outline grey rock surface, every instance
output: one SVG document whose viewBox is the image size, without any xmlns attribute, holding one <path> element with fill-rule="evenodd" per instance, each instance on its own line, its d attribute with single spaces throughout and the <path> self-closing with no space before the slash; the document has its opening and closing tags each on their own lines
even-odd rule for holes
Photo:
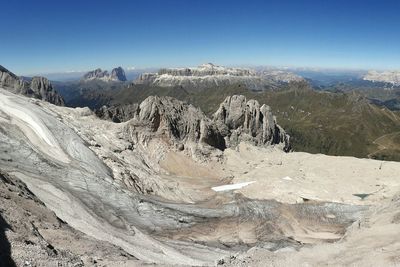
<svg viewBox="0 0 400 267">
<path fill-rule="evenodd" d="M 183 196 L 199 193 L 206 189 L 184 186 L 184 179 L 167 174 L 156 159 L 165 155 L 163 149 L 172 147 L 174 138 L 182 140 L 209 136 L 208 121 L 196 108 L 165 98 L 152 97 L 141 103 L 136 118 L 124 123 L 114 123 L 98 119 L 87 109 L 73 109 L 51 105 L 45 102 L 15 95 L 0 88 L 0 169 L 22 180 L 33 193 L 61 219 L 77 230 L 99 240 L 108 242 L 119 247 L 140 260 L 151 263 L 193 265 L 213 265 L 221 258 L 261 242 L 271 242 L 285 246 L 296 247 L 302 245 L 290 238 L 298 225 L 318 225 L 318 231 L 339 232 L 357 219 L 366 208 L 336 203 L 314 203 L 290 205 L 268 200 L 255 200 L 233 194 L 213 195 L 201 203 L 184 201 Z M 136 186 L 129 187 L 123 182 L 127 175 Z M 190 148 L 190 142 L 186 142 L 183 150 Z M 323 219 L 332 215 L 334 220 Z M 233 120 L 233 125 L 240 125 Z"/>
<path fill-rule="evenodd" d="M 247 141 L 252 143 L 257 146 L 273 145 L 282 143 L 284 151 L 289 151 L 291 148 L 289 140 L 289 137 L 281 127 L 276 123 L 276 119 L 273 115 L 270 107 L 264 104 L 261 107 L 257 100 L 251 100 L 247 101 L 245 97 L 241 95 L 236 95 L 227 97 L 213 116 L 213 120 L 217 123 L 219 129 L 226 137 L 227 142 L 230 146 L 234 146 L 243 141 Z"/>
<path fill-rule="evenodd" d="M 55 104 L 55 105 L 64 106 L 65 104 L 63 99 L 53 87 L 49 80 L 47 78 L 41 77 L 33 77 L 30 83 L 30 87 L 29 87 L 32 92 L 32 96 L 35 98 L 39 99 Z M 29 93 L 25 95 L 29 96 Z"/>
<path fill-rule="evenodd" d="M 57 265 L 91 266 L 98 262 L 105 264 L 112 263 L 116 264 L 129 263 L 134 264 L 138 262 L 135 258 L 131 256 L 118 247 L 114 246 L 107 242 L 101 242 L 82 233 L 73 229 L 60 219 L 41 201 L 28 188 L 24 183 L 14 176 L 4 173 L 0 169 L 0 243 L 1 247 L 0 258 L 0 266 L 59 266 Z"/>
<path fill-rule="evenodd" d="M 13 73 L 11 72 L 7 69 L 0 65 L 0 86 L 12 89 L 15 92 L 20 92 L 22 88 L 23 88 L 26 86 L 24 82 L 17 76 Z"/>
<path fill-rule="evenodd" d="M 241 95 L 236 95 L 226 98 L 211 120 L 200 109 L 188 104 L 170 97 L 163 97 L 151 96 L 144 100 L 140 105 L 136 104 L 106 107 L 104 107 L 97 111 L 98 116 L 105 119 L 110 119 L 115 122 L 119 122 L 131 120 L 130 124 L 149 124 L 153 132 L 167 134 L 167 137 L 178 142 L 188 142 L 202 143 L 221 150 L 226 148 L 235 146 L 242 141 L 246 141 L 258 146 L 281 145 L 284 151 L 290 151 L 290 144 L 289 137 L 281 127 L 276 123 L 276 119 L 272 114 L 270 107 L 266 105 L 260 106 L 256 100 L 251 100 L 247 101 L 245 97 Z M 133 127 L 133 129 L 138 129 L 138 127 Z"/>
<path fill-rule="evenodd" d="M 34 77 L 29 81 L 25 81 L 14 74 L 5 68 L 0 65 L 0 86 L 1 86 L 14 93 L 23 95 L 43 100 L 59 106 L 64 106 L 64 100 L 53 87 L 49 80 L 43 77 Z"/>
</svg>

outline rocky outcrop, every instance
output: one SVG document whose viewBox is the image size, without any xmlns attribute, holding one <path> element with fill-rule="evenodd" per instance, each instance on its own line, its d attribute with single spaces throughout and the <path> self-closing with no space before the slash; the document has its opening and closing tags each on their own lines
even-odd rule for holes
<svg viewBox="0 0 400 267">
<path fill-rule="evenodd" d="M 30 83 L 30 90 L 32 94 L 32 97 L 38 98 L 54 104 L 56 105 L 63 106 L 65 105 L 63 98 L 59 95 L 50 82 L 47 78 L 41 77 L 33 77 Z"/>
<path fill-rule="evenodd" d="M 23 88 L 26 86 L 25 82 L 13 73 L 11 72 L 7 69 L 0 65 L 0 86 L 5 87 L 10 90 L 12 90 L 17 93 L 18 92 Z"/>
<path fill-rule="evenodd" d="M 33 77 L 29 82 L 23 80 L 5 68 L 0 65 L 0 86 L 14 93 L 23 95 L 39 99 L 44 100 L 53 104 L 57 105 L 64 106 L 64 100 L 53 87 L 49 80 L 43 77 Z"/>
<path fill-rule="evenodd" d="M 124 121 L 128 121 L 129 119 L 133 118 L 138 115 L 137 113 L 139 109 L 139 105 L 136 103 L 132 104 L 116 106 L 109 106 L 111 107 L 104 106 L 99 109 L 95 111 L 97 116 L 104 119 L 113 121 L 114 122 L 119 123 Z"/>
<path fill-rule="evenodd" d="M 245 97 L 241 95 L 236 95 L 227 97 L 213 116 L 213 119 L 216 124 L 225 137 L 228 146 L 235 146 L 242 141 L 247 141 L 259 146 L 279 144 L 284 144 L 284 150 L 289 152 L 290 146 L 289 137 L 282 128 L 276 123 L 276 119 L 273 115 L 270 107 L 264 104 L 261 107 L 258 101 L 252 100 L 247 101 Z"/>
<path fill-rule="evenodd" d="M 118 68 L 114 68 L 111 72 L 111 74 L 106 70 L 103 71 L 101 68 L 96 69 L 85 74 L 82 79 L 83 81 L 100 80 L 107 82 L 114 81 L 118 81 L 123 82 L 127 80 L 125 74 L 125 72 L 122 67 L 116 67 Z"/>
<path fill-rule="evenodd" d="M 116 122 L 126 121 L 130 120 L 128 124 L 132 136 L 142 136 L 137 139 L 144 140 L 151 138 L 146 132 L 165 136 L 174 143 L 179 144 L 183 144 L 190 142 L 205 144 L 223 151 L 226 147 L 234 147 L 242 141 L 246 141 L 259 146 L 267 146 L 280 144 L 285 151 L 290 151 L 290 146 L 289 137 L 281 127 L 276 123 L 276 119 L 272 114 L 270 107 L 266 105 L 260 106 L 256 100 L 249 100 L 248 102 L 244 96 L 236 96 L 228 97 L 220 106 L 218 110 L 210 120 L 201 110 L 191 105 L 170 97 L 163 97 L 151 96 L 146 99 L 139 105 L 125 105 L 114 107 L 104 107 L 97 111 L 97 115 L 105 119 L 110 119 Z M 148 130 L 143 130 L 144 126 Z"/>
</svg>

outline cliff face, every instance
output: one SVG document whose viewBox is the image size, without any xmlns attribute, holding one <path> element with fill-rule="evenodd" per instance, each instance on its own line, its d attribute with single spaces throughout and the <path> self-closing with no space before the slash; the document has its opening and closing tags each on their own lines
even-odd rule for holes
<svg viewBox="0 0 400 267">
<path fill-rule="evenodd" d="M 248 141 L 256 145 L 261 146 L 278 144 L 283 143 L 285 151 L 290 151 L 290 146 L 289 137 L 282 128 L 276 123 L 276 119 L 273 115 L 270 107 L 266 105 L 260 106 L 259 102 L 254 99 L 247 101 L 245 97 L 241 95 L 235 95 L 227 97 L 213 116 L 213 120 L 217 124 L 220 131 L 226 135 L 229 142 L 229 146 L 235 146 L 242 141 Z"/>
<path fill-rule="evenodd" d="M 290 146 L 289 137 L 281 127 L 277 124 L 269 106 L 264 105 L 260 106 L 256 100 L 249 100 L 248 102 L 244 96 L 239 95 L 226 98 L 212 118 L 208 118 L 200 109 L 170 97 L 162 97 L 152 96 L 147 98 L 139 105 L 137 104 L 114 107 L 104 107 L 97 112 L 98 116 L 106 119 L 110 119 L 115 122 L 130 121 L 132 131 L 137 131 L 139 135 L 143 135 L 147 131 L 138 130 L 138 125 L 142 126 L 146 125 L 149 132 L 165 135 L 176 143 L 181 143 L 192 142 L 202 144 L 206 144 L 217 149 L 224 150 L 225 148 L 235 146 L 242 141 L 246 141 L 259 146 L 267 146 L 280 144 L 285 151 L 290 151 Z"/>
<path fill-rule="evenodd" d="M 64 106 L 64 102 L 63 98 L 59 95 L 50 82 L 47 78 L 41 77 L 33 77 L 30 84 L 30 88 L 33 94 L 32 96 L 36 98 L 41 99 L 59 106 Z"/>
<path fill-rule="evenodd" d="M 17 93 L 21 91 L 25 86 L 25 82 L 13 73 L 8 70 L 7 69 L 0 65 L 0 86 L 6 87 L 10 90 Z"/>
<path fill-rule="evenodd" d="M 23 95 L 43 100 L 59 106 L 64 106 L 64 100 L 53 87 L 49 80 L 43 77 L 33 77 L 30 82 L 24 81 L 20 78 L 5 68 L 0 65 L 0 86 L 14 93 Z"/>
</svg>

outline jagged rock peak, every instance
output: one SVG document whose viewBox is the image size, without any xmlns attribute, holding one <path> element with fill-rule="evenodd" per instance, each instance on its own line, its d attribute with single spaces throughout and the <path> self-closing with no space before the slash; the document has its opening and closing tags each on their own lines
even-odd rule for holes
<svg viewBox="0 0 400 267">
<path fill-rule="evenodd" d="M 64 106 L 64 100 L 57 92 L 53 87 L 48 79 L 44 77 L 33 77 L 30 82 L 23 80 L 2 66 L 0 66 L 0 87 L 3 87 L 9 91 L 13 93 L 44 100 L 57 105 Z"/>
<path fill-rule="evenodd" d="M 223 133 L 228 132 L 227 137 L 228 146 L 234 146 L 243 141 L 248 141 L 257 145 L 263 146 L 266 145 L 283 144 L 283 150 L 288 151 L 291 149 L 289 139 L 289 137 L 282 128 L 276 123 L 276 119 L 273 115 L 269 106 L 265 104 L 261 106 L 257 100 L 250 99 L 252 100 L 247 101 L 245 96 L 241 95 L 232 95 L 234 96 L 229 96 L 221 103 L 219 108 L 213 116 L 213 120 L 217 123 L 219 128 Z"/>
<path fill-rule="evenodd" d="M 41 99 L 54 104 L 57 105 L 64 106 L 65 104 L 63 99 L 57 92 L 53 87 L 49 80 L 44 77 L 40 77 L 36 76 L 38 77 L 33 77 L 30 83 L 30 88 L 34 94 L 35 98 Z"/>
<path fill-rule="evenodd" d="M 17 76 L 13 73 L 7 69 L 0 65 L 0 86 L 9 88 L 14 90 L 18 90 L 22 87 L 24 87 L 24 81 Z"/>
<path fill-rule="evenodd" d="M 111 79 L 114 80 L 123 81 L 127 81 L 127 80 L 124 69 L 121 67 L 116 67 L 118 68 L 114 68 L 111 73 Z"/>
<path fill-rule="evenodd" d="M 244 96 L 234 96 L 226 98 L 218 110 L 210 120 L 200 109 L 171 97 L 166 97 L 150 96 L 140 104 L 123 105 L 115 107 L 104 107 L 95 113 L 100 117 L 113 120 L 114 122 L 129 121 L 130 129 L 129 127 L 130 136 L 142 136 L 142 140 L 149 140 L 149 133 L 155 133 L 168 136 L 167 140 L 171 140 L 176 143 L 183 144 L 189 142 L 203 144 L 222 150 L 228 147 L 234 147 L 242 141 L 246 141 L 258 146 L 281 145 L 283 150 L 290 151 L 290 146 L 289 137 L 281 127 L 277 124 L 269 106 L 265 105 L 260 106 L 256 100 L 249 100 L 248 102 Z M 142 127 L 146 126 L 147 130 Z"/>
<path fill-rule="evenodd" d="M 83 77 L 84 80 L 103 79 L 108 78 L 109 74 L 108 75 L 108 71 L 104 71 L 100 68 L 98 68 L 92 71 L 87 72 Z"/>
<path fill-rule="evenodd" d="M 127 81 L 126 77 L 125 72 L 122 67 L 119 67 L 112 69 L 111 74 L 106 70 L 103 71 L 100 67 L 92 71 L 87 72 L 83 77 L 82 79 L 85 81 L 96 80 L 100 80 L 108 82 L 111 81 Z"/>
</svg>

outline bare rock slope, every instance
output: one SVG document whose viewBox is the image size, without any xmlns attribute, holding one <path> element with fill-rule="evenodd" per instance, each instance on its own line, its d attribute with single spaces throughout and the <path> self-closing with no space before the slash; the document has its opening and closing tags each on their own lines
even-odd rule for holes
<svg viewBox="0 0 400 267">
<path fill-rule="evenodd" d="M 295 178 L 302 194 L 309 190 L 300 183 L 305 179 L 323 189 L 324 179 L 316 179 L 315 172 L 302 176 L 303 170 L 298 170 L 299 177 L 284 177 L 266 182 L 269 178 L 258 171 L 264 167 L 283 172 L 297 167 L 293 164 L 303 159 L 296 154 L 282 152 L 284 141 L 279 139 L 279 145 L 271 146 L 281 137 L 282 131 L 277 134 L 277 127 L 268 108 L 238 96 L 227 99 L 213 118 L 208 118 L 196 108 L 170 98 L 151 97 L 123 112 L 134 116 L 120 123 L 100 119 L 87 108 L 74 109 L 56 106 L 46 102 L 13 94 L 0 88 L 0 169 L 6 174 L 22 181 L 33 194 L 69 226 L 104 244 L 107 242 L 145 263 L 174 265 L 211 266 L 233 259 L 238 255 L 246 255 L 251 248 L 261 248 L 274 255 L 290 251 L 296 256 L 311 247 L 340 240 L 346 235 L 346 229 L 366 216 L 375 216 L 364 203 L 347 202 L 348 196 L 339 202 L 332 202 L 329 193 L 318 193 L 319 198 L 290 201 L 268 199 L 285 183 Z M 376 201 L 392 197 L 394 190 L 399 187 L 396 175 L 400 170 L 400 164 L 392 163 L 384 182 L 385 186 Z M 253 178 L 248 188 L 232 190 L 215 190 L 233 182 Z M 213 134 L 219 134 L 227 147 L 223 152 L 206 139 L 216 140 Z M 333 192 L 353 187 L 350 178 L 347 185 L 332 182 L 328 189 Z M 338 162 L 335 157 L 319 159 L 309 154 L 305 155 L 320 161 L 321 166 Z M 365 172 L 366 188 L 379 182 L 376 177 Z M 347 174 L 352 172 L 354 160 L 349 159 L 348 164 L 340 163 Z M 338 174 L 329 175 L 321 169 L 320 175 L 339 182 Z M 364 168 L 378 168 L 377 161 L 368 161 Z M 261 193 L 256 197 L 250 195 L 254 187 Z M 278 159 L 291 154 L 287 161 Z M 12 216 L 7 216 L 7 223 L 11 224 Z M 55 241 L 46 241 L 56 248 Z M 386 257 L 384 262 L 394 262 Z M 6 234 L 7 241 L 13 240 Z"/>
<path fill-rule="evenodd" d="M 113 264 L 111 265 L 116 266 L 122 263 L 129 263 L 133 264 L 138 263 L 138 260 L 117 247 L 107 242 L 100 243 L 96 240 L 70 227 L 60 219 L 50 210 L 28 189 L 26 185 L 17 178 L 0 171 L 0 243 L 1 247 L 0 258 L 0 266 L 8 267 L 17 266 L 39 266 L 62 265 L 84 266 Z"/>
</svg>

